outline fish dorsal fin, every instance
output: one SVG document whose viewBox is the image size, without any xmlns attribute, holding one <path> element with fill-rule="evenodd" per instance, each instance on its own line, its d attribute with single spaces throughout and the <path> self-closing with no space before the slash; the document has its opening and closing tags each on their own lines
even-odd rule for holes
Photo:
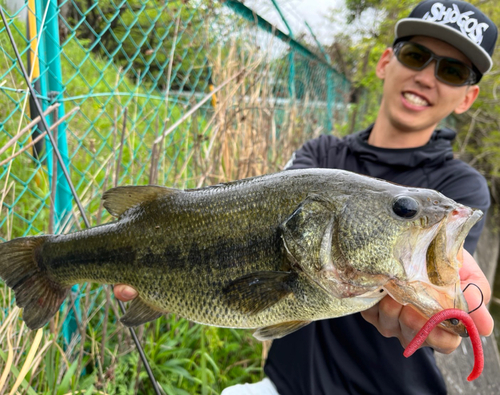
<svg viewBox="0 0 500 395">
<path fill-rule="evenodd" d="M 113 188 L 105 192 L 102 198 L 104 202 L 103 205 L 110 214 L 117 217 L 121 216 L 127 210 L 139 204 L 152 201 L 162 196 L 168 195 L 181 192 L 180 190 L 172 188 L 148 185 L 149 186 L 122 186 Z"/>
</svg>

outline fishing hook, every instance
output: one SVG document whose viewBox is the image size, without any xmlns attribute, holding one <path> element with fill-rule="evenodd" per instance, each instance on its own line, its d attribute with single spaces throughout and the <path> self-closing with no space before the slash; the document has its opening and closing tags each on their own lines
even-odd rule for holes
<svg viewBox="0 0 500 395">
<path fill-rule="evenodd" d="M 53 149 L 75 201 L 78 207 L 87 229 L 91 227 L 79 198 L 74 187 L 59 150 L 47 123 L 45 117 L 40 117 L 44 128 L 50 140 Z M 0 6 L 0 13 L 11 44 L 24 77 L 35 105 L 39 114 L 43 114 L 40 102 L 33 87 L 32 86 L 13 37 L 2 6 Z M 160 389 L 151 369 L 142 347 L 133 327 L 128 327 L 150 380 L 157 395 L 161 395 Z M 118 301 L 119 306 L 123 314 L 126 312 L 123 302 L 119 300 Z"/>
<path fill-rule="evenodd" d="M 464 289 L 462 292 L 464 293 L 470 285 L 472 285 L 476 287 L 479 291 L 481 295 L 481 300 L 478 306 L 474 309 L 468 312 L 468 314 L 470 314 L 475 311 L 479 309 L 483 303 L 484 301 L 484 297 L 483 293 L 481 289 L 477 284 L 473 283 L 469 283 Z"/>
</svg>

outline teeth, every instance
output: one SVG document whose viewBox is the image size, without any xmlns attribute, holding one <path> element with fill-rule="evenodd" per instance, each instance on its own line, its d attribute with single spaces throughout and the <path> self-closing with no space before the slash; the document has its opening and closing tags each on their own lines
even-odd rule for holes
<svg viewBox="0 0 500 395">
<path fill-rule="evenodd" d="M 404 93 L 404 96 L 407 101 L 413 104 L 421 106 L 428 106 L 429 104 L 427 101 L 416 95 L 411 93 Z"/>
</svg>

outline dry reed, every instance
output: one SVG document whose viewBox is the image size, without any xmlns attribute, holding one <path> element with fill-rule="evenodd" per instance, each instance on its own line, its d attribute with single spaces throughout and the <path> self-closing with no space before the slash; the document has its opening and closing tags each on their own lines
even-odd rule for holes
<svg viewBox="0 0 500 395">
<path fill-rule="evenodd" d="M 173 93 L 167 88 L 164 117 L 157 119 L 156 132 L 146 137 L 137 134 L 136 125 L 144 117 L 138 112 L 137 102 L 129 103 L 130 109 L 121 103 L 119 95 L 112 104 L 115 108 L 114 125 L 110 127 L 106 149 L 99 152 L 90 148 L 91 139 L 83 140 L 84 132 L 72 127 L 71 121 L 68 126 L 80 141 L 68 141 L 71 150 L 76 151 L 79 143 L 95 156 L 95 166 L 89 167 L 85 179 L 78 189 L 81 198 L 98 224 L 110 219 L 104 216 L 100 195 L 109 186 L 117 186 L 120 180 L 134 181 L 141 176 L 153 183 L 168 181 L 170 186 L 186 185 L 201 186 L 279 171 L 299 146 L 307 139 L 327 130 L 317 124 L 312 132 L 306 126 L 316 124 L 312 111 L 308 110 L 311 100 L 307 93 L 301 101 L 278 94 L 275 85 L 276 75 L 285 71 L 271 71 L 273 57 L 267 50 L 259 50 L 257 45 L 243 46 L 233 39 L 224 50 L 212 51 L 209 61 L 212 66 L 212 78 L 222 83 L 184 111 L 174 123 L 169 120 L 169 109 L 180 106 L 169 102 L 169 95 Z M 120 315 L 110 297 L 109 288 L 99 303 L 92 307 L 91 286 L 83 287 L 81 303 L 82 322 L 78 322 L 79 331 L 64 351 L 55 341 L 62 330 L 63 321 L 73 308 L 74 301 L 67 306 L 65 312 L 53 322 L 53 333 L 39 331 L 34 341 L 18 318 L 19 309 L 13 309 L 0 328 L 0 341 L 8 335 L 8 358 L 2 365 L 4 370 L 0 380 L 0 391 L 8 383 L 14 360 L 24 365 L 14 385 L 32 368 L 31 381 L 43 368 L 42 358 L 50 350 L 60 354 L 64 363 L 57 377 L 58 383 L 69 368 L 70 362 L 78 359 L 77 377 L 88 364 L 96 365 L 100 384 L 104 385 L 107 377 L 118 365 L 120 357 L 133 350 L 128 332 L 116 327 L 112 332 L 106 322 L 113 313 L 116 318 Z M 104 323 L 100 329 L 100 337 L 85 332 L 85 327 L 96 315 L 104 316 Z M 165 154 L 172 144 L 183 145 L 185 152 L 173 160 Z M 78 216 L 73 214 L 59 227 L 63 231 L 79 225 Z M 4 287 L 2 300 L 11 302 L 13 296 Z M 192 125 L 179 140 L 178 133 L 189 121 Z M 81 149 L 73 160 L 84 160 L 86 153 Z M 10 185 L 5 183 L 1 201 L 9 192 Z M 21 356 L 21 351 L 30 345 L 28 357 Z M 106 343 L 117 339 L 117 343 L 112 350 Z M 91 343 L 90 351 L 84 348 L 84 339 Z M 262 358 L 267 357 L 268 345 L 263 349 Z M 119 114 L 122 114 L 121 131 L 118 126 Z M 204 118 L 203 126 L 196 117 Z M 142 145 L 138 144 L 139 139 L 145 139 Z M 179 26 L 179 18 L 176 23 L 176 33 Z M 170 54 L 172 61 L 175 47 Z M 206 103 L 212 103 L 207 111 Z M 148 173 L 143 171 L 149 165 Z"/>
</svg>

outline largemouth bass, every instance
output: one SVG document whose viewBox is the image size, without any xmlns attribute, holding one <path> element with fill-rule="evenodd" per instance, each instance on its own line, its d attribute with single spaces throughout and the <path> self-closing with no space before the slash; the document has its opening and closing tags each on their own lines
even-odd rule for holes
<svg viewBox="0 0 500 395">
<path fill-rule="evenodd" d="M 467 233 L 482 215 L 481 211 L 466 207 L 433 190 L 405 187 L 341 170 L 309 169 L 287 171 L 198 189 L 182 190 L 156 186 L 125 186 L 112 189 L 103 194 L 104 206 L 118 221 L 69 234 L 18 238 L 0 245 L 0 277 L 14 290 L 17 305 L 24 309 L 23 318 L 29 328 L 36 329 L 44 326 L 58 310 L 72 285 L 83 282 L 110 284 L 121 283 L 133 286 L 139 294 L 120 321 L 127 326 L 137 326 L 170 312 L 199 323 L 217 326 L 256 329 L 254 335 L 259 339 L 279 338 L 317 320 L 341 316 L 369 309 L 389 293 L 399 303 L 411 305 L 424 316 L 429 317 L 444 309 L 457 308 L 467 311 L 467 304 L 461 291 L 458 271 L 461 264 L 458 259 Z M 462 324 L 446 321 L 443 325 L 447 330 L 465 336 L 466 332 Z"/>
</svg>

